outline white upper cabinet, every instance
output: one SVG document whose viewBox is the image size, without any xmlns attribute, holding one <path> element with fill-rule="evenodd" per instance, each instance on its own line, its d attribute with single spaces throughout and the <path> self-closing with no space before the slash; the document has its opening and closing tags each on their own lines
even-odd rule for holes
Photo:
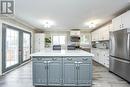
<svg viewBox="0 0 130 87">
<path fill-rule="evenodd" d="M 130 28 L 130 11 L 125 12 L 127 13 L 122 14 L 122 26 L 123 30 L 125 28 Z"/>
<path fill-rule="evenodd" d="M 112 24 L 107 24 L 107 25 L 102 27 L 97 30 L 96 30 L 91 33 L 92 35 L 92 41 L 96 41 L 109 40 L 109 31 L 113 30 L 112 29 Z"/>
<path fill-rule="evenodd" d="M 109 24 L 109 26 L 108 24 L 109 32 L 113 31 L 113 29 L 112 24 Z"/>
<path fill-rule="evenodd" d="M 127 28 L 130 28 L 130 11 L 128 11 L 123 14 L 117 17 L 112 20 L 113 31 L 119 30 Z"/>
<path fill-rule="evenodd" d="M 111 31 L 122 30 L 120 29 L 130 28 L 130 11 L 128 11 L 123 14 L 117 17 L 112 20 L 112 24 L 107 24 L 109 25 L 104 26 L 93 32 L 92 33 L 92 41 L 98 41 L 105 40 L 109 40 L 109 32 Z"/>
<path fill-rule="evenodd" d="M 122 25 L 121 20 L 122 20 L 122 16 L 119 16 L 115 18 L 112 20 L 113 31 L 120 30 L 121 28 L 121 23 Z"/>
</svg>

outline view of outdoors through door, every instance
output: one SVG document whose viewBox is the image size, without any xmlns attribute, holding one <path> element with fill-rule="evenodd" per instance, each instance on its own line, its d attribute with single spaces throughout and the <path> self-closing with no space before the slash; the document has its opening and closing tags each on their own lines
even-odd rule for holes
<svg viewBox="0 0 130 87">
<path fill-rule="evenodd" d="M 30 41 L 31 37 L 29 33 L 23 33 L 23 61 L 25 61 L 29 59 L 30 59 Z"/>
<path fill-rule="evenodd" d="M 31 33 L 20 29 L 9 25 L 3 24 L 2 27 L 2 42 L 3 40 L 2 45 L 2 64 L 3 64 L 2 68 L 2 72 L 5 72 L 9 70 L 14 68 L 30 59 L 31 47 Z"/>
<path fill-rule="evenodd" d="M 7 28 L 6 31 L 6 68 L 7 68 L 16 64 L 18 64 L 19 60 L 19 32 L 16 30 L 11 29 Z"/>
</svg>

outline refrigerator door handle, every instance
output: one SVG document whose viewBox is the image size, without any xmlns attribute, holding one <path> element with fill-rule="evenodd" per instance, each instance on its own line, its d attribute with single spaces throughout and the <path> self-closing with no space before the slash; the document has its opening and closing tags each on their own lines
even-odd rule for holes
<svg viewBox="0 0 130 87">
<path fill-rule="evenodd" d="M 112 40 L 110 38 L 109 47 L 109 53 L 111 56 L 112 46 Z"/>
<path fill-rule="evenodd" d="M 130 34 L 128 34 L 127 44 L 127 48 L 128 56 L 130 56 L 129 52 L 130 50 L 129 51 L 130 45 L 129 46 L 130 42 Z"/>
<path fill-rule="evenodd" d="M 129 64 L 130 64 L 130 62 L 125 60 L 114 58 L 116 60 L 122 62 Z"/>
</svg>

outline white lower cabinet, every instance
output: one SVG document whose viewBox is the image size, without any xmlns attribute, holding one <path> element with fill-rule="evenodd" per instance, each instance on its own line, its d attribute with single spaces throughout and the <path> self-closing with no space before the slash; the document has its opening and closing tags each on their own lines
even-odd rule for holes
<svg viewBox="0 0 130 87">
<path fill-rule="evenodd" d="M 103 65 L 108 68 L 109 68 L 109 50 L 108 49 L 104 49 L 92 48 L 91 52 L 94 54 L 93 60 Z"/>
</svg>

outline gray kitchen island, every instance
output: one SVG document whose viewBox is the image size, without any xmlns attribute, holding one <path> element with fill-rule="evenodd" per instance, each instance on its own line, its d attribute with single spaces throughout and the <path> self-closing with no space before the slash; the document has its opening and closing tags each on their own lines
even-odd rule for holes
<svg viewBox="0 0 130 87">
<path fill-rule="evenodd" d="M 31 54 L 32 60 L 32 62 L 33 66 L 32 65 L 33 71 L 33 85 L 36 86 L 70 86 L 92 86 L 92 60 L 93 54 L 87 52 L 82 50 L 61 50 L 57 51 L 49 49 L 48 49 L 43 50 L 43 51 Z"/>
</svg>

